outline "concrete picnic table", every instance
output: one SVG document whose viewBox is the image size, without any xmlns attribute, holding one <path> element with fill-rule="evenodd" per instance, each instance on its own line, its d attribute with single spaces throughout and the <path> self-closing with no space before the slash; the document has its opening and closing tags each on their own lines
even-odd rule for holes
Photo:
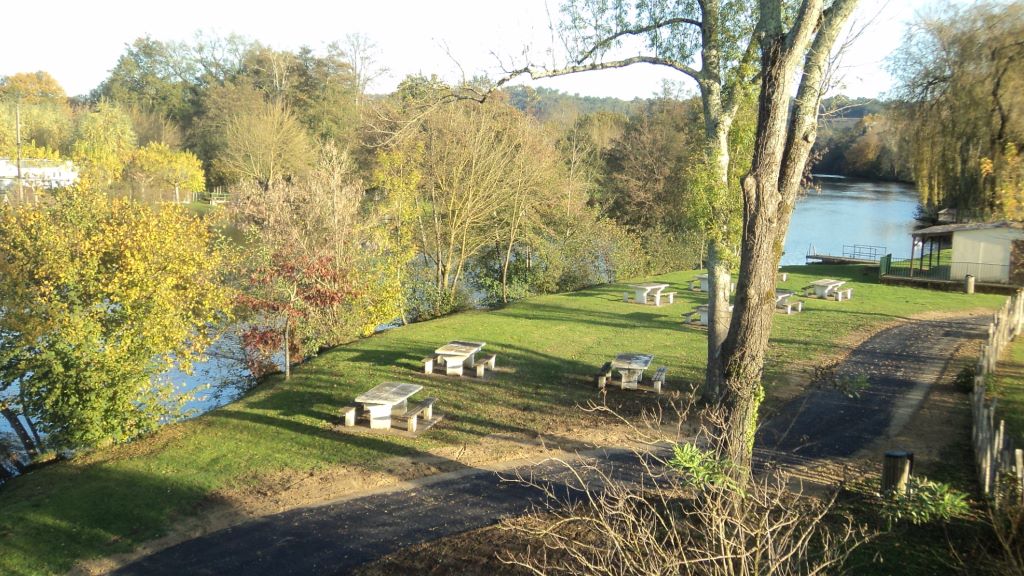
<svg viewBox="0 0 1024 576">
<path fill-rule="evenodd" d="M 820 298 L 825 298 L 846 282 L 833 279 L 820 279 L 810 283 L 809 287 L 813 288 L 816 296 Z"/>
<path fill-rule="evenodd" d="M 363 405 L 365 410 L 370 414 L 370 429 L 391 429 L 391 414 L 404 414 L 407 410 L 407 399 L 421 390 L 423 386 L 414 384 L 393 382 L 385 382 L 361 394 L 355 398 L 355 402 Z"/>
<path fill-rule="evenodd" d="M 709 273 L 703 273 L 697 275 L 691 283 L 691 289 L 694 288 L 693 284 L 699 284 L 696 287 L 698 291 L 705 292 L 710 292 L 709 283 Z M 734 287 L 731 281 L 731 274 L 727 274 L 723 276 L 723 280 L 729 285 L 730 293 Z"/>
<path fill-rule="evenodd" d="M 698 274 L 695 278 L 699 283 L 699 290 L 703 292 L 709 292 L 709 274 L 706 273 L 702 274 Z"/>
<path fill-rule="evenodd" d="M 638 303 L 646 304 L 648 294 L 653 292 L 656 302 L 660 301 L 660 295 L 662 291 L 669 287 L 669 284 L 656 283 L 630 284 L 629 286 L 635 290 L 635 301 Z"/>
<path fill-rule="evenodd" d="M 791 290 L 777 288 L 775 291 L 776 302 L 776 306 L 783 305 L 787 304 L 790 297 L 794 296 L 795 292 Z"/>
<path fill-rule="evenodd" d="M 643 371 L 649 367 L 653 360 L 653 355 L 649 354 L 635 353 L 619 353 L 612 362 L 612 368 L 619 371 L 621 375 L 622 383 L 622 388 L 636 388 L 638 383 L 642 378 Z"/>
<path fill-rule="evenodd" d="M 464 367 L 472 368 L 475 361 L 475 354 L 481 350 L 487 343 L 481 342 L 452 341 L 435 350 L 436 355 L 444 357 L 446 364 L 450 359 L 455 360 L 461 359 Z"/>
</svg>

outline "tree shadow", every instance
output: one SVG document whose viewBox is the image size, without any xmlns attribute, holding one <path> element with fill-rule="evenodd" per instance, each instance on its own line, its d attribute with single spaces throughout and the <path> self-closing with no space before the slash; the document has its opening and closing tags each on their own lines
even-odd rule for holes
<svg viewBox="0 0 1024 576">
<path fill-rule="evenodd" d="M 31 474 L 11 482 L 3 490 L 4 496 L 0 511 L 0 574 L 66 573 L 77 558 L 112 555 L 129 551 L 139 544 L 165 534 L 172 518 L 182 515 L 190 515 L 215 505 L 222 506 L 227 504 L 212 497 L 208 489 L 190 481 L 189 477 L 169 477 L 98 464 L 89 466 L 68 465 L 50 468 L 45 471 L 45 481 L 51 489 L 39 491 L 37 483 L 44 481 L 43 474 Z"/>
</svg>

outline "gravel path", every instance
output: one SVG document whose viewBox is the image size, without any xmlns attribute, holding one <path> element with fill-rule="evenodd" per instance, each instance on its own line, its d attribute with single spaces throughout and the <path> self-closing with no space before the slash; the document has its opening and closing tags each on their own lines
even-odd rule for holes
<svg viewBox="0 0 1024 576">
<path fill-rule="evenodd" d="M 522 514 L 547 498 L 541 489 L 505 480 L 500 472 L 471 470 L 436 476 L 406 487 L 314 507 L 303 508 L 262 518 L 178 544 L 139 560 L 114 572 L 121 575 L 300 575 L 345 574 L 359 566 L 411 545 L 490 525 L 507 516 Z M 852 456 L 879 438 L 896 433 L 916 411 L 957 347 L 984 334 L 986 317 L 970 317 L 945 320 L 913 321 L 881 332 L 858 346 L 838 368 L 839 375 L 866 375 L 869 386 L 853 398 L 834 390 L 815 390 L 790 402 L 758 432 L 758 457 L 792 465 Z M 548 462 L 521 469 L 537 478 L 554 482 L 561 494 L 573 495 L 562 466 Z M 602 456 L 608 467 L 622 471 L 635 467 L 635 458 L 619 451 Z"/>
</svg>

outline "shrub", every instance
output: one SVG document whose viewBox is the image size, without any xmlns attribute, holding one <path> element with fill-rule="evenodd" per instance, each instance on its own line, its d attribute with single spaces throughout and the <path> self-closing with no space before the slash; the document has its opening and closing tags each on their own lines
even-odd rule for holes
<svg viewBox="0 0 1024 576">
<path fill-rule="evenodd" d="M 905 520 L 915 525 L 919 525 L 939 521 L 948 521 L 954 518 L 962 518 L 969 515 L 970 508 L 966 494 L 944 483 L 931 481 L 924 477 L 911 478 L 906 492 L 883 497 L 879 513 L 890 526 Z"/>
<path fill-rule="evenodd" d="M 973 364 L 962 368 L 958 373 L 954 380 L 954 385 L 956 389 L 964 393 L 969 393 L 973 392 L 976 375 L 976 370 Z"/>
</svg>

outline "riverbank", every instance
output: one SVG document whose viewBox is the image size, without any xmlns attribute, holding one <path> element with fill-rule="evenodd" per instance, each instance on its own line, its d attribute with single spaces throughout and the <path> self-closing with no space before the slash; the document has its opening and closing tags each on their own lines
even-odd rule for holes
<svg viewBox="0 0 1024 576">
<path fill-rule="evenodd" d="M 166 427 L 149 438 L 33 472 L 0 489 L 0 572 L 7 574 L 63 574 L 78 560 L 130 553 L 141 544 L 181 532 L 204 532 L 219 525 L 405 480 L 549 450 L 613 444 L 627 433 L 613 421 L 579 410 L 576 406 L 599 399 L 590 381 L 597 368 L 616 353 L 631 350 L 654 353 L 656 364 L 669 367 L 668 389 L 689 391 L 703 375 L 706 331 L 681 325 L 680 316 L 705 298 L 684 288 L 697 272 L 683 272 L 658 277 L 679 291 L 676 304 L 657 308 L 622 303 L 623 284 L 606 285 L 574 293 L 535 297 L 495 311 L 473 311 L 395 329 L 329 352 L 298 367 L 290 383 L 274 376 L 241 400 L 193 420 Z M 795 289 L 823 276 L 845 279 L 854 290 L 854 299 L 842 302 L 809 300 L 801 314 L 775 316 L 765 379 L 770 401 L 799 386 L 805 369 L 850 350 L 850 335 L 865 333 L 894 320 L 921 314 L 1001 305 L 1003 297 L 944 293 L 881 285 L 861 267 L 789 267 L 790 279 L 782 286 Z M 423 384 L 425 394 L 439 398 L 436 409 L 446 414 L 446 421 L 418 439 L 336 428 L 336 410 L 373 385 L 390 379 Z M 418 360 L 442 343 L 454 339 L 481 340 L 498 356 L 498 371 L 484 380 L 422 375 Z M 651 395 L 612 391 L 607 402 L 621 412 L 632 415 L 656 402 Z"/>
</svg>

